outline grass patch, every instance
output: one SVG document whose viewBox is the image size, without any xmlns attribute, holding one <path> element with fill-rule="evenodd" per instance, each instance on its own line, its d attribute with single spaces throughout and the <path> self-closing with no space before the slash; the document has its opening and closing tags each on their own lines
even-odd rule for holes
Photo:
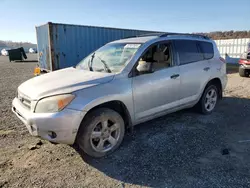
<svg viewBox="0 0 250 188">
<path fill-rule="evenodd" d="M 16 132 L 13 130 L 0 130 L 0 136 L 5 135 L 6 135 Z"/>
</svg>

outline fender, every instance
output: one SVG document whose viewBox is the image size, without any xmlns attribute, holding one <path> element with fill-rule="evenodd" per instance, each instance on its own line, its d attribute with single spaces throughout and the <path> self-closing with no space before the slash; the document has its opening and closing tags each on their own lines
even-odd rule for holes
<svg viewBox="0 0 250 188">
<path fill-rule="evenodd" d="M 206 87 L 207 87 L 208 83 L 216 79 L 219 79 L 220 81 L 221 86 L 222 86 L 222 82 L 221 78 L 217 77 L 211 77 L 211 79 L 206 82 L 207 83 L 203 85 L 202 89 L 198 98 L 197 102 L 200 101 L 201 98 L 204 92 Z M 222 98 L 222 90 L 221 92 L 220 96 L 221 94 L 220 98 Z"/>
</svg>

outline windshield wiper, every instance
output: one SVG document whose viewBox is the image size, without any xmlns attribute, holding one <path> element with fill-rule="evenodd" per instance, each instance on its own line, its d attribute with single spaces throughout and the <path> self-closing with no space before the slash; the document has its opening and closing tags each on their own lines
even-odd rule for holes
<svg viewBox="0 0 250 188">
<path fill-rule="evenodd" d="M 112 72 L 108 66 L 106 62 L 107 61 L 102 60 L 99 56 L 96 56 L 104 65 L 106 72 L 111 73 Z"/>
<path fill-rule="evenodd" d="M 92 54 L 91 59 L 89 59 L 88 63 L 88 67 L 90 71 L 93 71 L 92 64 L 93 60 L 95 56 L 95 53 L 93 53 L 93 56 Z"/>
<path fill-rule="evenodd" d="M 106 62 L 99 57 L 99 56 L 95 56 L 95 51 L 91 57 L 91 59 L 89 59 L 88 63 L 88 67 L 90 71 L 93 71 L 92 65 L 93 61 L 94 58 L 97 57 L 104 65 L 105 71 L 109 73 L 113 72 L 109 69 L 109 68 Z"/>
</svg>

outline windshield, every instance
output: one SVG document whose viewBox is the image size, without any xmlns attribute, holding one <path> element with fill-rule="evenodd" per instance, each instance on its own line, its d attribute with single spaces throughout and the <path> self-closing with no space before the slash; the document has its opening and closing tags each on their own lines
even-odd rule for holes
<svg viewBox="0 0 250 188">
<path fill-rule="evenodd" d="M 133 56 L 140 46 L 142 44 L 121 43 L 112 43 L 104 46 L 99 49 L 82 60 L 76 67 L 76 68 L 81 69 L 93 71 L 104 72 L 112 72 L 116 73 L 121 71 L 127 64 L 129 61 Z"/>
</svg>

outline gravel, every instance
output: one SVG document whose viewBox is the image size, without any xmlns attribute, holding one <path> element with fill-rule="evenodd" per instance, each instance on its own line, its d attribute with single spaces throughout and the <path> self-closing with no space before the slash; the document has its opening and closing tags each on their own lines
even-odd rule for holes
<svg viewBox="0 0 250 188">
<path fill-rule="evenodd" d="M 229 80 L 224 99 L 219 103 L 216 110 L 213 114 L 206 116 L 198 114 L 191 109 L 171 114 L 136 126 L 134 133 L 126 135 L 123 144 L 116 152 L 109 156 L 98 160 L 86 157 L 77 150 L 67 145 L 54 145 L 44 140 L 35 150 L 30 150 L 28 146 L 37 146 L 40 142 L 39 138 L 31 137 L 22 122 L 11 113 L 11 101 L 15 96 L 18 85 L 33 76 L 33 70 L 36 64 L 31 62 L 17 63 L 9 63 L 6 58 L 0 56 L 0 157 L 0 187 L 127 187 L 250 187 L 250 129 L 249 125 L 250 119 L 250 78 L 242 78 L 236 73 L 228 74 Z"/>
</svg>

